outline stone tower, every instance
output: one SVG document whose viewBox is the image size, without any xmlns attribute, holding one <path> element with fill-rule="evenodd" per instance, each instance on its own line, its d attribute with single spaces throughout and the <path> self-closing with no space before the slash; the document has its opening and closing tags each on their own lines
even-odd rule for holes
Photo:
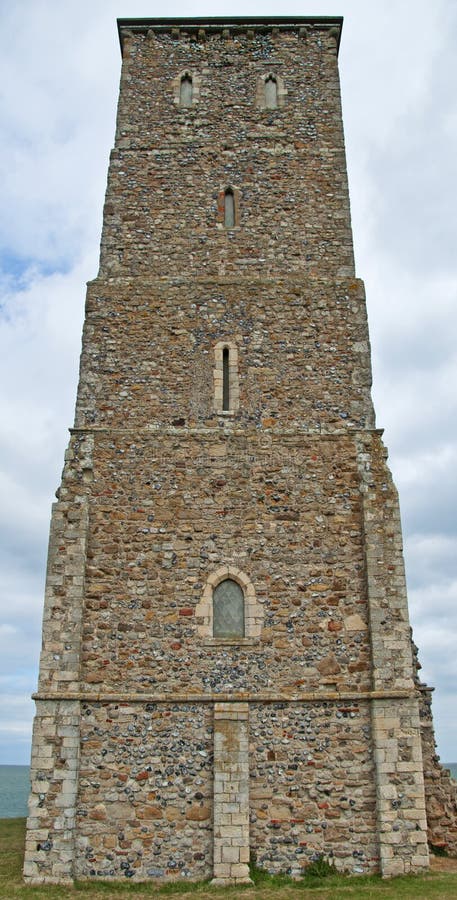
<svg viewBox="0 0 457 900">
<path fill-rule="evenodd" d="M 95 878 L 213 878 L 217 883 L 247 881 L 249 854 L 266 870 L 298 875 L 320 853 L 342 870 L 393 874 L 419 871 L 429 865 L 418 698 L 410 639 L 398 504 L 370 397 L 370 355 L 363 285 L 355 276 L 337 64 L 342 19 L 336 18 L 153 20 L 119 20 L 123 61 L 116 139 L 110 162 L 98 276 L 88 288 L 76 416 L 52 518 L 34 743 L 25 875 L 31 882 Z"/>
</svg>

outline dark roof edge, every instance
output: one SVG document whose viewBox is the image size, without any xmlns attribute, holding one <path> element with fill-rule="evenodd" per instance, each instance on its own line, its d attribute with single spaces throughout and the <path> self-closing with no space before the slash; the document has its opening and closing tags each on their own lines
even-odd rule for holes
<svg viewBox="0 0 457 900">
<path fill-rule="evenodd" d="M 117 18 L 118 33 L 122 52 L 123 46 L 123 31 L 144 32 L 151 31 L 169 31 L 175 27 L 187 31 L 202 29 L 215 32 L 227 28 L 233 31 L 242 31 L 248 29 L 260 31 L 267 31 L 274 28 L 281 30 L 291 30 L 308 27 L 317 28 L 333 28 L 338 30 L 337 45 L 339 51 L 343 21 L 343 16 L 312 16 L 308 17 L 201 17 L 141 18 Z"/>
</svg>

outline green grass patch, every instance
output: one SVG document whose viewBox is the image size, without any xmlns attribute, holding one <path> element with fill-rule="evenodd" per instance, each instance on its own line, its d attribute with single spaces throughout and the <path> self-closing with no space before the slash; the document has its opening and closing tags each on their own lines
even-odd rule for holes
<svg viewBox="0 0 457 900">
<path fill-rule="evenodd" d="M 76 882 L 74 886 L 47 885 L 32 887 L 24 884 L 22 880 L 22 866 L 25 826 L 25 819 L 0 819 L 0 900 L 115 900 L 124 897 L 146 900 L 163 897 L 178 898 L 188 893 L 198 900 L 225 897 L 235 900 L 242 895 L 253 900 L 328 900 L 457 900 L 457 872 L 435 872 L 422 876 L 401 877 L 383 881 L 379 876 L 345 876 L 336 874 L 333 866 L 321 856 L 310 865 L 302 879 L 296 881 L 285 875 L 270 875 L 253 864 L 251 871 L 253 885 L 239 886 L 232 888 L 213 888 L 206 882 L 195 883 L 187 882 L 171 883 L 161 886 L 150 882 L 142 884 L 127 882 Z"/>
</svg>

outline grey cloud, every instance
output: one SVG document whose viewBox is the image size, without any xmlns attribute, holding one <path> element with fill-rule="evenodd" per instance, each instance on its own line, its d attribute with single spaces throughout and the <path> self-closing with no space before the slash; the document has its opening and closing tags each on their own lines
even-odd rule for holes
<svg viewBox="0 0 457 900">
<path fill-rule="evenodd" d="M 372 145 L 369 162 L 370 167 L 386 173 L 390 183 L 388 192 L 378 190 L 376 198 L 377 206 L 376 226 L 372 235 L 379 247 L 393 254 L 401 253 L 404 265 L 418 272 L 455 271 L 455 247 L 457 236 L 454 211 L 455 158 L 457 151 L 457 108 L 455 100 L 455 63 L 452 50 L 457 38 L 457 15 L 453 12 L 442 31 L 442 48 L 435 54 L 427 83 L 423 88 L 421 102 L 403 111 L 396 121 L 392 139 L 383 146 Z"/>
<path fill-rule="evenodd" d="M 441 612 L 442 617 L 449 616 L 450 605 L 450 599 L 448 591 L 455 578 L 455 562 L 457 555 L 457 536 L 453 533 L 450 537 L 441 532 L 416 534 L 412 529 L 406 547 L 406 562 L 409 575 L 409 587 L 419 589 L 423 585 L 435 584 L 439 590 L 443 589 L 442 603 L 437 606 L 435 601 L 433 608 L 434 617 Z M 422 594 L 425 615 L 429 615 L 429 594 Z M 416 595 L 416 617 L 418 608 L 418 599 Z"/>
<path fill-rule="evenodd" d="M 407 533 L 418 533 L 426 534 L 431 532 L 445 536 L 456 535 L 456 522 L 457 488 L 454 482 L 454 470 L 450 470 L 444 483 L 441 483 L 438 479 L 425 487 L 419 482 L 415 484 L 413 489 L 401 491 L 401 498 L 402 520 Z M 456 567 L 455 558 L 449 561 L 449 566 Z"/>
</svg>

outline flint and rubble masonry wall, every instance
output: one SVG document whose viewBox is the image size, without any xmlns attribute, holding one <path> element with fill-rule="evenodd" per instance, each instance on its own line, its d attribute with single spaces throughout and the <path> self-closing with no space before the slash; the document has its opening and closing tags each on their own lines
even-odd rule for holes
<svg viewBox="0 0 457 900">
<path fill-rule="evenodd" d="M 335 37 L 323 29 L 303 38 L 296 32 L 282 33 L 277 41 L 270 34 L 242 35 L 226 40 L 219 34 L 200 42 L 165 34 L 125 36 L 116 142 L 111 159 L 104 219 L 100 275 L 104 276 L 147 276 L 183 272 L 190 277 L 204 274 L 218 277 L 243 271 L 261 272 L 264 277 L 326 269 L 331 275 L 354 276 L 354 267 Z M 257 81 L 271 71 L 281 77 L 287 90 L 286 102 L 276 109 L 261 109 L 257 102 Z M 218 219 L 218 194 L 228 186 L 239 190 L 239 228 L 226 231 Z M 199 79 L 199 98 L 192 108 L 180 108 L 175 101 L 175 78 L 186 69 Z"/>
<path fill-rule="evenodd" d="M 133 703 L 127 701 L 109 704 L 85 702 L 82 708 L 81 769 L 78 801 L 75 873 L 80 877 L 159 879 L 207 878 L 212 874 L 213 798 L 213 712 L 210 704 L 182 704 Z"/>
<path fill-rule="evenodd" d="M 393 873 L 421 870 L 427 863 L 417 700 L 414 691 L 397 499 L 372 408 L 370 356 L 363 284 L 355 280 L 334 32 L 324 28 L 210 35 L 206 41 L 164 32 L 126 34 L 116 139 L 108 180 L 99 277 L 89 285 L 76 415 L 51 530 L 25 875 L 31 881 L 89 878 L 244 878 L 248 844 L 268 870 L 299 873 L 317 851 L 331 855 L 340 869 Z M 244 642 L 208 640 L 201 604 L 206 586 L 221 567 L 240 572 L 253 589 L 256 629 Z M 237 348 L 238 410 L 228 419 L 219 414 L 214 385 L 215 348 L 222 340 Z M 274 111 L 259 104 L 259 82 L 270 72 L 276 73 L 282 102 Z M 218 209 L 221 193 L 230 186 L 236 197 L 236 227 L 225 228 Z M 193 107 L 179 108 L 176 90 L 183 70 L 196 77 Z M 214 797 L 214 777 L 224 769 L 237 800 Z M 242 857 L 235 859 L 221 826 L 241 829 Z M 232 746 L 226 758 L 222 744 L 233 712 Z M 245 749 L 249 725 L 249 791 Z"/>
<path fill-rule="evenodd" d="M 382 591 L 370 599 L 383 610 L 383 639 L 376 652 L 383 659 L 386 690 L 406 689 L 410 660 L 400 639 L 408 629 L 395 563 L 399 550 L 394 519 L 386 512 L 396 502 L 378 436 L 366 436 L 361 455 L 353 434 L 316 435 L 274 432 L 259 437 L 233 428 L 223 439 L 203 428 L 201 435 L 177 428 L 157 434 L 137 433 L 134 443 L 128 433 L 99 431 L 93 435 L 93 458 L 79 433 L 74 435 L 62 493 L 67 504 L 72 494 L 90 493 L 90 507 L 80 679 L 87 701 L 82 710 L 76 870 L 81 877 L 179 877 L 201 877 L 210 870 L 212 857 L 212 706 L 172 707 L 175 731 L 182 734 L 180 766 L 196 754 L 205 760 L 206 786 L 194 785 L 200 811 L 181 811 L 180 841 L 184 849 L 186 827 L 192 832 L 188 842 L 201 857 L 195 860 L 187 851 L 172 864 L 178 825 L 163 833 L 178 812 L 156 812 L 157 780 L 172 774 L 167 809 L 183 789 L 171 756 L 170 706 L 121 702 L 116 710 L 97 700 L 101 691 L 176 698 L 184 693 L 224 699 L 243 692 L 272 699 L 281 693 L 285 701 L 311 691 L 342 691 L 354 697 L 345 705 L 328 704 L 318 726 L 313 723 L 320 700 L 306 712 L 281 713 L 279 730 L 269 725 L 270 742 L 267 753 L 276 754 L 275 742 L 302 740 L 304 722 L 312 721 L 312 744 L 319 747 L 318 766 L 341 774 L 330 790 L 330 810 L 339 810 L 340 825 L 350 819 L 356 840 L 343 844 L 332 829 L 330 842 L 314 816 L 313 839 L 300 823 L 293 823 L 298 864 L 292 865 L 288 840 L 291 821 L 282 824 L 274 844 L 264 839 L 261 807 L 257 816 L 257 788 L 265 802 L 264 761 L 251 770 L 251 847 L 270 871 L 292 869 L 296 875 L 318 849 L 331 854 L 340 868 L 374 870 L 382 850 L 375 850 L 376 830 L 367 814 L 374 797 L 374 783 L 363 780 L 376 761 L 379 800 L 387 803 L 388 834 L 402 838 L 400 862 L 385 855 L 385 872 L 417 868 L 424 838 L 423 808 L 410 803 L 421 771 L 414 736 L 403 735 L 391 718 L 370 735 L 365 696 L 373 686 L 364 543 L 376 534 L 386 572 Z M 196 611 L 208 575 L 221 558 L 249 572 L 265 617 L 259 640 L 250 646 L 206 643 L 199 635 Z M 296 771 L 298 796 L 305 790 L 303 765 L 306 743 L 302 741 L 300 762 L 289 760 L 287 779 L 292 795 L 291 772 Z M 150 837 L 143 817 L 160 820 L 162 851 L 147 852 Z M 40 849 L 34 876 L 57 878 L 51 855 Z M 363 723 L 342 742 L 340 716 L 357 714 L 364 709 Z M 363 830 L 354 805 L 340 798 L 354 795 L 354 756 L 358 761 Z M 48 687 L 71 693 L 74 681 L 65 681 L 64 654 Z M 57 648 L 52 617 L 45 629 L 44 659 Z M 359 469 L 369 473 L 370 496 L 362 502 Z M 285 808 L 268 813 L 268 833 L 275 832 Z M 125 814 L 129 800 L 135 803 L 135 823 Z M 288 819 L 304 817 L 303 799 Z M 255 714 L 254 723 L 270 715 L 270 706 Z M 52 786 L 45 803 L 48 816 L 54 803 Z M 399 828 L 405 814 L 415 829 Z M 60 582 L 51 581 L 52 590 L 60 597 Z M 308 758 L 305 771 L 317 772 Z M 343 767 L 351 777 L 341 782 Z M 415 728 L 412 716 L 402 721 Z M 383 486 L 376 502 L 376 483 Z M 328 709 L 334 719 L 328 731 Z"/>
<path fill-rule="evenodd" d="M 214 348 L 224 339 L 238 347 L 239 405 L 235 419 L 241 427 L 270 428 L 274 426 L 318 430 L 362 429 L 375 426 L 371 397 L 371 364 L 363 282 L 352 278 L 336 282 L 322 273 L 299 278 L 281 277 L 274 282 L 263 278 L 211 279 L 174 275 L 164 279 L 134 279 L 127 277 L 103 282 L 98 279 L 89 285 L 75 426 L 80 427 L 138 428 L 169 425 L 188 426 L 222 426 L 214 404 Z"/>
<path fill-rule="evenodd" d="M 36 881 L 47 876 L 50 863 L 54 880 L 73 874 L 81 878 L 177 879 L 231 876 L 212 865 L 213 853 L 226 844 L 221 833 L 225 819 L 230 835 L 237 833 L 236 847 L 249 847 L 262 867 L 273 873 L 287 871 L 299 877 L 307 864 L 321 852 L 342 870 L 357 873 L 377 871 L 380 866 L 369 702 L 368 701 L 249 704 L 249 825 L 246 817 L 248 806 L 233 814 L 231 799 L 225 809 L 213 793 L 213 780 L 222 769 L 213 765 L 214 730 L 248 704 L 216 704 L 215 720 L 211 703 L 178 704 L 117 702 L 108 704 L 97 701 L 81 705 L 81 751 L 79 787 L 77 803 L 75 863 L 66 852 L 57 832 L 50 848 L 48 831 L 37 837 L 41 845 L 33 868 Z M 389 824 L 386 837 L 408 849 L 410 829 L 416 831 L 411 798 L 393 788 L 384 792 Z M 401 746 L 401 761 L 410 762 L 405 750 L 411 739 L 400 734 L 391 702 L 385 725 L 396 732 L 389 734 L 389 759 L 394 761 L 393 744 Z M 224 736 L 236 754 L 238 721 Z M 62 796 L 56 807 L 72 806 L 74 816 L 75 797 Z M 242 777 L 246 778 L 247 758 L 240 762 Z M 412 870 L 418 862 L 411 853 L 409 861 Z M 79 710 L 73 705 L 75 721 L 79 726 Z M 48 786 L 42 780 L 38 786 L 43 795 Z M 247 782 L 237 794 L 247 794 Z M 399 868 L 398 860 L 391 859 L 391 866 Z"/>
<path fill-rule="evenodd" d="M 229 436 L 184 432 L 161 436 L 97 434 L 92 487 L 91 523 L 85 593 L 81 685 L 90 690 L 159 691 L 169 694 L 186 690 L 201 692 L 317 689 L 327 681 L 351 690 L 371 688 L 370 654 L 361 527 L 361 505 L 354 443 L 349 436 L 316 437 L 272 435 L 268 441 L 236 431 Z M 220 567 L 220 561 L 248 572 L 264 614 L 260 638 L 248 646 L 238 642 L 228 650 L 223 642 L 209 646 L 199 635 L 197 609 L 210 573 Z M 389 687 L 405 687 L 392 678 Z"/>
</svg>

